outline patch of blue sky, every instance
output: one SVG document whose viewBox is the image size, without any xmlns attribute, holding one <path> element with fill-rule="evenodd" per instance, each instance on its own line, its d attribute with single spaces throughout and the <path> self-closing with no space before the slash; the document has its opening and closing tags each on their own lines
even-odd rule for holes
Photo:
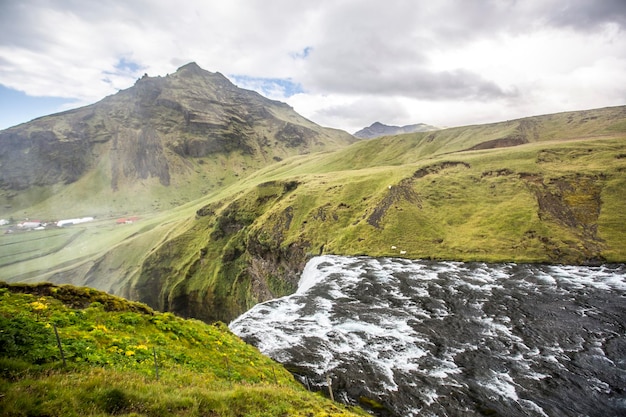
<svg viewBox="0 0 626 417">
<path fill-rule="evenodd" d="M 124 57 L 121 57 L 118 61 L 115 67 L 118 71 L 125 73 L 129 73 L 134 74 L 145 68 L 138 63 L 128 60 Z"/>
<path fill-rule="evenodd" d="M 242 88 L 253 90 L 269 98 L 278 99 L 288 98 L 296 94 L 303 93 L 304 91 L 301 84 L 293 82 L 291 79 L 253 77 L 245 75 L 229 75 L 229 78 L 237 85 Z"/>
<path fill-rule="evenodd" d="M 144 71 L 146 67 L 125 57 L 121 57 L 114 65 L 112 70 L 108 70 L 102 71 L 103 76 L 101 81 L 113 86 L 119 91 L 120 80 L 126 80 L 140 77 L 142 71 Z M 120 83 L 124 85 L 124 82 Z"/>
<path fill-rule="evenodd" d="M 309 46 L 306 46 L 302 51 L 298 52 L 291 53 L 290 56 L 295 59 L 304 59 L 308 57 L 313 50 L 313 47 Z"/>
<path fill-rule="evenodd" d="M 38 97 L 30 96 L 23 92 L 9 88 L 0 84 L 0 129 L 5 129 L 19 124 L 24 123 L 36 118 L 66 110 L 73 107 L 72 104 L 77 102 L 69 98 L 53 97 Z"/>
<path fill-rule="evenodd" d="M 114 66 L 115 71 L 103 71 L 103 74 L 109 75 L 122 76 L 130 76 L 134 77 L 138 75 L 145 67 L 124 57 L 121 57 Z"/>
</svg>

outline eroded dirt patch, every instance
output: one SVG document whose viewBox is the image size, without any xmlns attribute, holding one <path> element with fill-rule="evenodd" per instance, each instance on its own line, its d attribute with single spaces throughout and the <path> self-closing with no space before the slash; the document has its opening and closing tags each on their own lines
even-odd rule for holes
<svg viewBox="0 0 626 417">
<path fill-rule="evenodd" d="M 518 125 L 514 132 L 504 137 L 486 141 L 473 146 L 465 151 L 490 149 L 519 146 L 528 143 L 532 140 L 536 140 L 539 138 L 538 123 L 536 120 L 528 119 L 521 119 Z"/>
<path fill-rule="evenodd" d="M 527 181 L 534 193 L 538 204 L 538 214 L 541 220 L 553 221 L 571 231 L 580 238 L 585 261 L 601 260 L 600 253 L 604 244 L 597 234 L 598 220 L 602 205 L 601 194 L 604 177 L 600 175 L 587 175 L 577 174 L 557 178 L 546 181 L 537 181 L 536 177 L 533 181 Z"/>
<path fill-rule="evenodd" d="M 413 183 L 418 179 L 425 177 L 426 175 L 439 173 L 443 170 L 459 166 L 466 168 L 470 168 L 469 163 L 454 161 L 446 161 L 422 168 L 416 171 L 411 177 L 403 179 L 400 183 L 389 187 L 389 191 L 385 196 L 378 204 L 367 220 L 369 224 L 377 228 L 382 228 L 381 224 L 382 220 L 389 209 L 403 201 L 416 205 L 421 209 L 422 198 L 413 190 Z"/>
<path fill-rule="evenodd" d="M 528 140 L 524 136 L 517 134 L 505 137 L 491 140 L 480 143 L 472 147 L 467 149 L 468 151 L 489 149 L 509 147 L 517 146 L 528 143 Z"/>
<path fill-rule="evenodd" d="M 389 191 L 386 195 L 378 204 L 367 220 L 369 224 L 377 228 L 382 229 L 381 222 L 389 208 L 404 200 L 421 208 L 421 198 L 412 188 L 413 178 L 404 178 L 398 185 L 390 186 Z"/>
<path fill-rule="evenodd" d="M 465 162 L 455 161 L 445 161 L 440 163 L 439 163 L 422 168 L 416 171 L 415 172 L 412 177 L 414 179 L 418 179 L 430 174 L 435 174 L 445 169 L 460 166 L 467 168 L 470 168 L 470 164 Z"/>
</svg>

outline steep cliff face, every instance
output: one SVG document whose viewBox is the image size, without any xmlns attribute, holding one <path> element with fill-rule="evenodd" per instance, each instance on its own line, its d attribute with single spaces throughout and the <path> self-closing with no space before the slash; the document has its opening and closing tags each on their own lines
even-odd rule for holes
<svg viewBox="0 0 626 417">
<path fill-rule="evenodd" d="M 41 118 L 0 132 L 0 200 L 4 200 L 1 206 L 13 210 L 21 208 L 14 195 L 37 186 L 62 188 L 75 186 L 78 179 L 87 178 L 80 187 L 84 189 L 97 189 L 101 192 L 137 193 L 136 182 L 146 180 L 143 193 L 152 193 L 151 185 L 170 186 L 203 181 L 207 187 L 220 187 L 229 178 L 234 181 L 236 175 L 248 174 L 254 170 L 292 155 L 339 148 L 352 142 L 353 138 L 345 132 L 323 128 L 298 115 L 286 104 L 267 99 L 254 92 L 238 88 L 221 74 L 208 72 L 192 63 L 180 68 L 176 73 L 162 77 L 143 77 L 132 87 L 89 106 Z M 203 193 L 199 187 L 188 186 L 187 200 L 200 197 Z"/>
<path fill-rule="evenodd" d="M 306 240 L 285 244 L 285 233 L 289 228 L 290 221 L 288 212 L 279 214 L 284 221 L 266 223 L 267 228 L 258 229 L 265 212 L 270 210 L 294 192 L 298 186 L 297 181 L 277 182 L 272 181 L 258 185 L 244 195 L 231 201 L 225 201 L 207 206 L 197 211 L 195 224 L 188 231 L 166 243 L 145 260 L 138 282 L 127 287 L 124 295 L 140 300 L 165 311 L 174 311 L 184 316 L 198 318 L 209 321 L 218 320 L 229 321 L 253 305 L 294 291 L 308 255 L 308 245 Z"/>
</svg>

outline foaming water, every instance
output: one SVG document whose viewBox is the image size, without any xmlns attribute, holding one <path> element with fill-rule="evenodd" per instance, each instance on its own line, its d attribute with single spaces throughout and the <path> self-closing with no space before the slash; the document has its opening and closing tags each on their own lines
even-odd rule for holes
<svg viewBox="0 0 626 417">
<path fill-rule="evenodd" d="M 230 329 L 266 354 L 288 366 L 310 386 L 320 389 L 326 384 L 326 374 L 332 378 L 335 396 L 351 404 L 368 397 L 384 405 L 389 413 L 401 416 L 465 416 L 480 415 L 529 416 L 626 415 L 626 269 L 624 265 L 592 267 L 413 261 L 400 259 L 321 256 L 312 259 L 305 267 L 296 294 L 258 305 L 231 323 Z"/>
</svg>

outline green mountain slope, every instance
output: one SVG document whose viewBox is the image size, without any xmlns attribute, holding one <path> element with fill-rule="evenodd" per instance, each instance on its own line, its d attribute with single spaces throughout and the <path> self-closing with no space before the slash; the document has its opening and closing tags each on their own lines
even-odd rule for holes
<svg viewBox="0 0 626 417">
<path fill-rule="evenodd" d="M 549 115 L 498 123 L 379 138 L 354 144 L 335 151 L 292 156 L 265 167 L 197 201 L 147 217 L 127 228 L 104 223 L 67 230 L 72 236 L 50 236 L 59 248 L 53 254 L 39 253 L 33 243 L 17 244 L 13 236 L 0 237 L 0 244 L 12 253 L 0 259 L 0 272 L 7 280 L 68 282 L 96 287 L 144 302 L 157 309 L 206 320 L 229 320 L 258 302 L 293 292 L 307 258 L 321 253 L 455 260 L 461 261 L 582 263 L 623 262 L 626 258 L 626 106 Z M 15 262 L 19 255 L 28 259 Z"/>
<path fill-rule="evenodd" d="M 359 142 L 348 149 L 338 152 L 326 161 L 330 170 L 354 169 L 365 168 L 373 166 L 410 164 L 423 159 L 464 151 L 501 148 L 505 148 L 541 142 L 558 142 L 578 140 L 622 137 L 625 130 L 626 106 L 538 116 L 498 123 L 452 128 L 420 133 L 393 136 L 374 141 Z"/>
<path fill-rule="evenodd" d="M 198 210 L 188 229 L 147 256 L 138 278 L 123 294 L 162 309 L 208 320 L 229 320 L 256 303 L 292 292 L 308 257 L 323 253 L 471 261 L 585 263 L 626 261 L 626 173 L 626 139 L 624 107 L 594 111 L 594 128 L 587 126 L 588 111 L 433 133 L 446 143 L 428 154 L 432 133 L 391 137 L 357 144 L 334 153 L 294 159 L 261 171 L 230 197 L 215 201 Z M 495 137 L 512 134 L 529 121 L 538 127 L 528 140 L 516 146 L 481 149 L 480 144 L 493 143 Z M 574 124 L 569 140 L 565 131 L 569 122 Z"/>
<path fill-rule="evenodd" d="M 209 325 L 196 321 L 181 319 L 169 313 L 160 314 L 141 304 L 131 302 L 90 289 L 67 286 L 9 286 L 0 282 L 0 414 L 4 416 L 97 416 L 110 415 L 143 416 L 343 416 L 369 415 L 358 409 L 349 410 L 306 390 L 282 367 L 236 337 L 222 324 Z M 60 335 L 61 351 L 58 346 L 55 331 Z"/>
</svg>

